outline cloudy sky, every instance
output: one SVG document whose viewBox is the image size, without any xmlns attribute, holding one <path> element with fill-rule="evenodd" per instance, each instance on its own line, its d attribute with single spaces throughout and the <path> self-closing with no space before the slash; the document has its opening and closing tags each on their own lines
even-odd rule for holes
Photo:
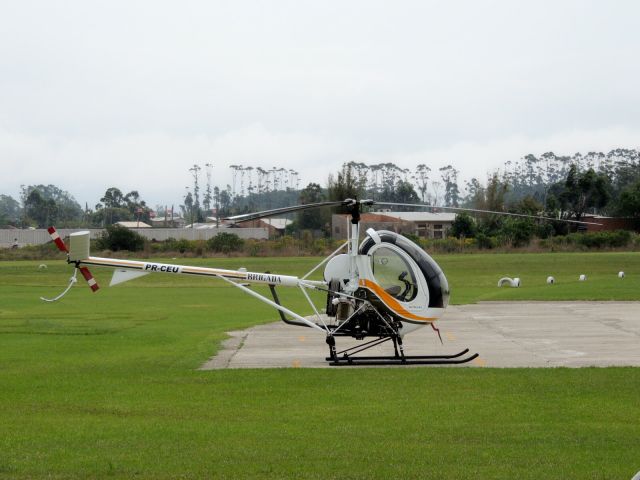
<svg viewBox="0 0 640 480">
<path fill-rule="evenodd" d="M 180 203 L 190 182 L 189 166 L 213 163 L 214 184 L 231 183 L 231 163 L 266 168 L 275 166 L 299 170 L 303 185 L 311 181 L 322 183 L 346 161 L 394 162 L 406 169 L 425 162 L 434 169 L 452 162 L 465 178 L 480 176 L 510 160 L 551 150 L 559 154 L 640 147 L 640 28 L 640 3 L 631 1 L 467 1 L 179 1 L 33 1 L 0 2 L 0 192 L 17 197 L 21 184 L 51 183 L 71 192 L 80 203 L 94 205 L 107 188 L 137 189 L 150 205 Z"/>
</svg>

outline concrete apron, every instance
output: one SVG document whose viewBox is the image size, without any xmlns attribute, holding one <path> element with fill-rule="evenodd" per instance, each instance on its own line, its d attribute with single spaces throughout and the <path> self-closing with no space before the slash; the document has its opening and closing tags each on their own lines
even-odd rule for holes
<svg viewBox="0 0 640 480">
<path fill-rule="evenodd" d="M 437 325 L 441 332 L 443 345 L 429 325 L 404 337 L 405 355 L 453 354 L 469 347 L 470 353 L 479 352 L 479 357 L 469 363 L 455 366 L 526 367 L 640 366 L 640 302 L 483 302 L 478 304 L 450 307 Z M 218 353 L 202 366 L 203 370 L 227 368 L 278 368 L 282 367 L 331 368 L 325 360 L 328 350 L 323 333 L 309 328 L 295 327 L 278 322 L 229 333 L 231 338 L 224 342 Z M 390 341 L 381 346 L 367 351 L 364 355 L 392 355 L 394 350 Z M 337 338 L 338 351 L 362 343 L 353 339 Z"/>
</svg>

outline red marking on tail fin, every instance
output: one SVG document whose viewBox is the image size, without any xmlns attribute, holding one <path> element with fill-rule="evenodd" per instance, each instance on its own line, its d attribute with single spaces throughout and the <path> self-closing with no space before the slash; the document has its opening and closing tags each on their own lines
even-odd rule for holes
<svg viewBox="0 0 640 480">
<path fill-rule="evenodd" d="M 59 250 L 64 252 L 69 253 L 69 251 L 67 247 L 60 237 L 59 235 L 54 227 L 48 227 L 48 232 L 56 245 L 59 249 Z"/>
<path fill-rule="evenodd" d="M 98 290 L 99 289 L 99 285 L 97 283 L 95 279 L 87 267 L 80 267 L 79 269 L 81 273 L 89 285 L 92 291 L 94 292 Z"/>
</svg>

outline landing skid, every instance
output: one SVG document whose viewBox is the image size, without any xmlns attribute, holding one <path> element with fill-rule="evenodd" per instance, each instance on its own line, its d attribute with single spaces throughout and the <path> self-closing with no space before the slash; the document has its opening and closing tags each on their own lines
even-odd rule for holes
<svg viewBox="0 0 640 480">
<path fill-rule="evenodd" d="M 461 364 L 469 362 L 478 357 L 478 353 L 467 355 L 469 351 L 468 348 L 455 354 L 445 355 L 434 355 L 412 356 L 404 355 L 401 338 L 392 336 L 378 339 L 338 352 L 335 351 L 335 339 L 332 337 L 327 337 L 327 342 L 330 348 L 330 356 L 325 358 L 331 366 L 368 365 L 374 366 L 383 365 L 440 365 Z M 392 356 L 357 356 L 358 353 L 383 343 L 390 340 L 393 340 L 395 354 Z"/>
</svg>

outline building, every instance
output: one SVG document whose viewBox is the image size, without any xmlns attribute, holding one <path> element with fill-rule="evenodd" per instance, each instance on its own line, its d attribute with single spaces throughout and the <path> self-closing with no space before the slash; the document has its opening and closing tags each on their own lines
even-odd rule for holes
<svg viewBox="0 0 640 480">
<path fill-rule="evenodd" d="M 596 225 L 588 224 L 584 226 L 587 232 L 607 231 L 624 230 L 636 231 L 640 230 L 640 220 L 637 218 L 609 217 L 587 214 L 582 217 L 582 219 L 587 222 L 598 223 L 602 225 Z"/>
<path fill-rule="evenodd" d="M 412 234 L 424 238 L 438 239 L 446 237 L 456 216 L 456 213 L 412 212 L 374 212 L 361 214 L 360 223 L 361 230 L 372 228 L 376 230 L 387 230 L 402 234 Z M 333 214 L 332 219 L 332 238 L 337 239 L 346 239 L 350 226 L 350 215 Z"/>
<path fill-rule="evenodd" d="M 149 225 L 141 221 L 120 221 L 116 223 L 117 225 L 131 229 L 142 228 L 151 228 L 151 225 Z"/>
<path fill-rule="evenodd" d="M 155 217 L 151 219 L 152 226 L 160 228 L 179 228 L 185 226 L 185 221 L 182 217 L 178 216 L 169 216 L 165 217 L 164 216 L 160 217 Z"/>
<path fill-rule="evenodd" d="M 285 234 L 287 226 L 293 223 L 293 221 L 285 218 L 264 218 L 250 221 L 240 222 L 235 225 L 236 227 L 245 228 L 267 228 L 269 233 L 270 238 L 281 236 Z"/>
</svg>

